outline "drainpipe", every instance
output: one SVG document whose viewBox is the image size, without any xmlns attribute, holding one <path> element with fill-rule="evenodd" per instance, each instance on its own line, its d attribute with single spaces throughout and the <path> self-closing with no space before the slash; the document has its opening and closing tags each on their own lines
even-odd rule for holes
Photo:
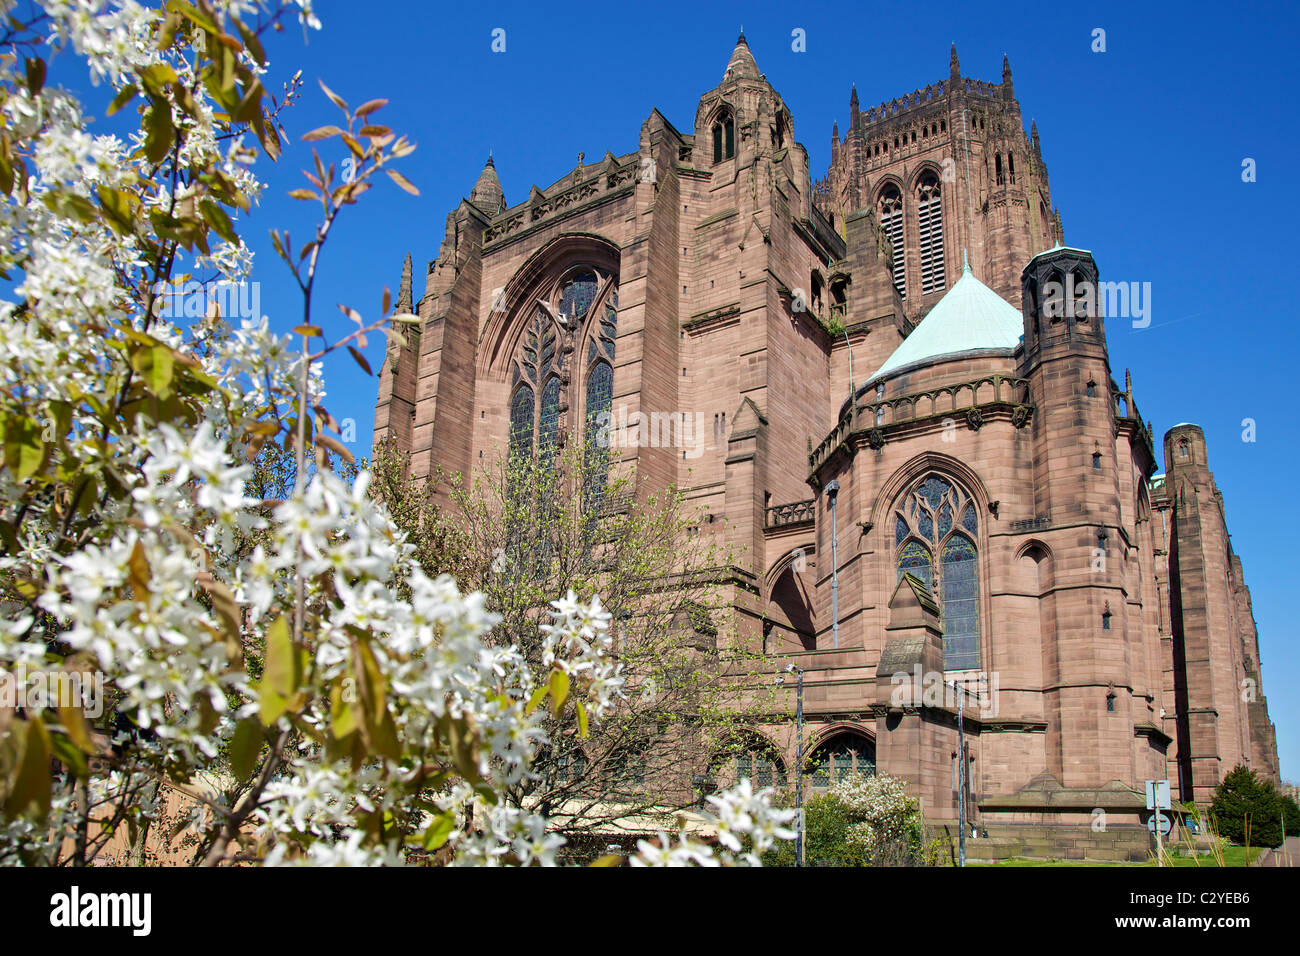
<svg viewBox="0 0 1300 956">
<path fill-rule="evenodd" d="M 825 486 L 825 492 L 830 498 L 832 517 L 831 546 L 832 554 L 832 617 L 833 647 L 838 649 L 839 645 L 838 632 L 838 594 L 836 510 L 838 492 L 840 488 L 838 480 L 833 480 Z"/>
</svg>

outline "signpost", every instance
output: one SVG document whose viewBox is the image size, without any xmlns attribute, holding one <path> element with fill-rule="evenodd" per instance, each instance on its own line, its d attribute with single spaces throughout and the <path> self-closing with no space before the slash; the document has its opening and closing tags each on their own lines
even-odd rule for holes
<svg viewBox="0 0 1300 956">
<path fill-rule="evenodd" d="M 1146 808 L 1153 811 L 1147 827 L 1156 835 L 1158 866 L 1163 866 L 1163 837 L 1172 831 L 1172 817 L 1164 815 L 1159 811 L 1171 809 L 1170 781 L 1166 780 L 1145 780 L 1146 798 Z"/>
</svg>

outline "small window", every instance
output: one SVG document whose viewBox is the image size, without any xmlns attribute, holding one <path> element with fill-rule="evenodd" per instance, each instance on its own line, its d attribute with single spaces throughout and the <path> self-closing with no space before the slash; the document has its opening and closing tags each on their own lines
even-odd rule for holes
<svg viewBox="0 0 1300 956">
<path fill-rule="evenodd" d="M 1108 609 L 1103 612 L 1102 619 L 1102 624 L 1103 630 L 1111 630 L 1111 622 L 1112 614 L 1109 609 Z"/>
<path fill-rule="evenodd" d="M 1115 711 L 1115 696 L 1113 693 L 1107 695 L 1107 712 L 1114 713 Z"/>
<path fill-rule="evenodd" d="M 1087 397 L 1096 397 L 1096 385 L 1095 381 L 1089 381 L 1087 384 Z"/>
<path fill-rule="evenodd" d="M 1094 469 L 1099 470 L 1101 469 L 1102 465 L 1101 466 L 1102 457 L 1100 453 L 1094 453 L 1092 457 L 1093 467 Z"/>
<path fill-rule="evenodd" d="M 1014 162 L 1014 158 L 1012 154 L 1008 154 L 1008 176 L 1010 184 L 1016 184 L 1016 178 Z"/>
<path fill-rule="evenodd" d="M 712 126 L 713 150 L 713 160 L 714 164 L 730 159 L 734 156 L 734 117 L 730 110 L 725 109 L 719 113 Z"/>
<path fill-rule="evenodd" d="M 1189 457 L 1189 450 L 1187 442 L 1181 442 L 1179 445 L 1179 459 L 1185 459 Z"/>
</svg>

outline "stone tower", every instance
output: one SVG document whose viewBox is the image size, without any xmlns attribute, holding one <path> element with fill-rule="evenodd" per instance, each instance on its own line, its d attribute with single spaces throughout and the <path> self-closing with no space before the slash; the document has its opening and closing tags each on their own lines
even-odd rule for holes
<svg viewBox="0 0 1300 956">
<path fill-rule="evenodd" d="M 972 266 L 1003 298 L 1014 301 L 1019 297 L 1018 271 L 1031 256 L 1062 239 L 1036 131 L 1026 135 L 1008 61 L 1004 56 L 1000 85 L 962 76 L 955 46 L 951 50 L 949 77 L 874 107 L 860 109 L 856 85 L 851 92 L 848 130 L 841 142 L 837 122 L 833 129 L 832 162 L 826 178 L 817 184 L 818 207 L 840 227 L 852 213 L 867 209 L 893 248 L 893 274 L 910 316 L 918 320 L 960 275 L 962 250 L 968 250 Z"/>
</svg>

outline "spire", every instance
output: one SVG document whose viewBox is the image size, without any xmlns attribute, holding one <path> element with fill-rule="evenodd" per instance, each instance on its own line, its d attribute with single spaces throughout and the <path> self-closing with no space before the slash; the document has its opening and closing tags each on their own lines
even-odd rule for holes
<svg viewBox="0 0 1300 956">
<path fill-rule="evenodd" d="M 837 121 L 833 122 L 832 139 L 832 156 L 834 157 L 838 155 L 840 144 L 840 138 Z"/>
<path fill-rule="evenodd" d="M 960 80 L 960 70 L 958 57 L 954 41 L 951 48 L 950 61 L 950 79 L 955 83 Z"/>
<path fill-rule="evenodd" d="M 405 256 L 397 300 L 395 306 L 395 313 L 413 313 L 412 286 L 412 260 L 409 253 Z"/>
<path fill-rule="evenodd" d="M 470 194 L 469 199 L 482 210 L 490 215 L 495 216 L 505 207 L 504 193 L 495 169 L 494 159 L 490 153 L 484 168 Z"/>
<path fill-rule="evenodd" d="M 731 77 L 738 78 L 742 77 L 757 79 L 761 74 L 743 33 L 742 29 L 724 74 L 724 79 Z"/>
<path fill-rule="evenodd" d="M 1036 121 L 1031 119 L 1031 140 L 1035 154 L 1041 158 L 1041 149 L 1038 130 L 1037 131 Z"/>
<path fill-rule="evenodd" d="M 850 106 L 850 129 L 857 129 L 860 125 L 860 112 L 858 94 L 856 88 L 856 84 L 853 84 L 851 89 Z"/>
<path fill-rule="evenodd" d="M 1012 79 L 1012 74 L 1007 55 L 1004 53 L 1002 72 L 1002 91 L 1005 99 L 1012 99 L 1014 96 L 1014 89 Z"/>
</svg>

